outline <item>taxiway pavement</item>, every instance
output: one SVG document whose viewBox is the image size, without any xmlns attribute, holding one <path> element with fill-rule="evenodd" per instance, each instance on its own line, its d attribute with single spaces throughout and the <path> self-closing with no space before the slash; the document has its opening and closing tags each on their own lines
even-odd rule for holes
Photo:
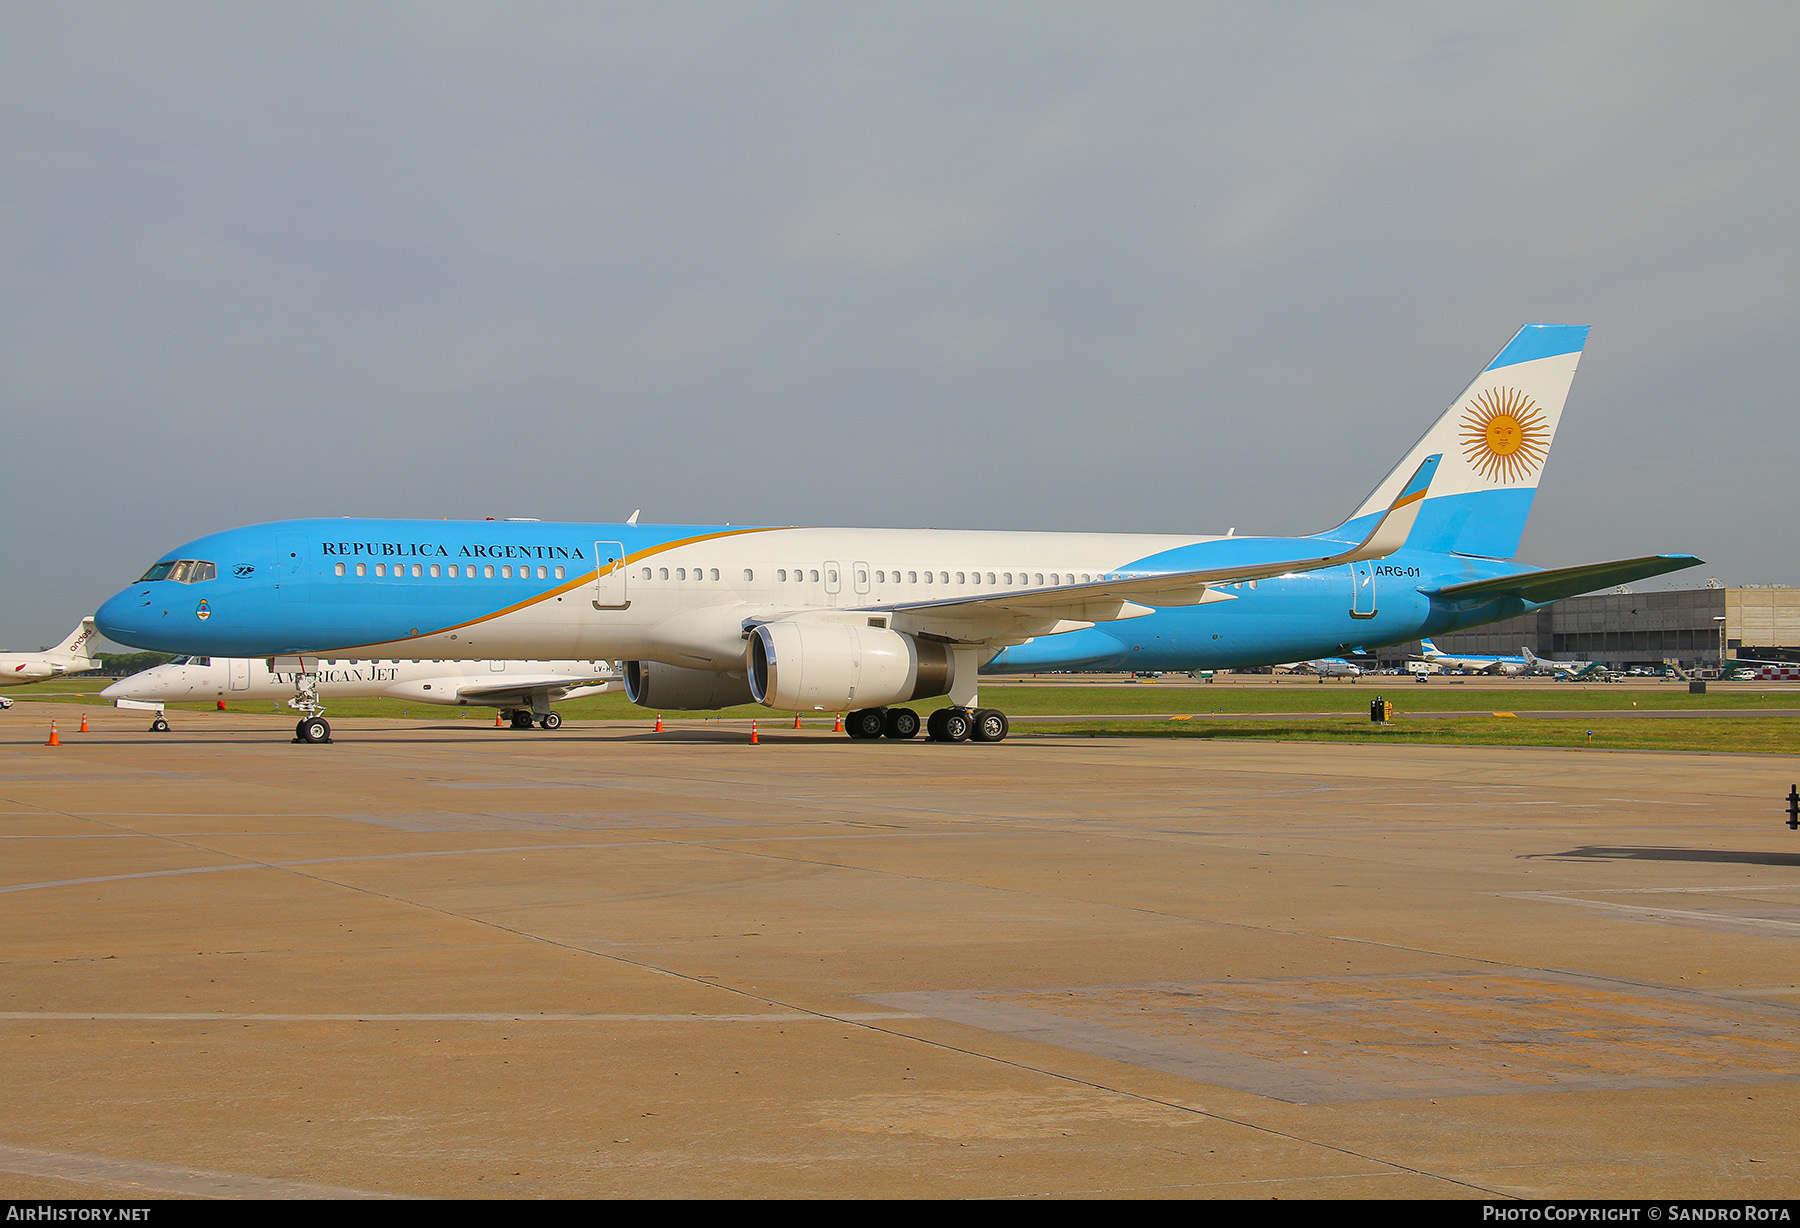
<svg viewBox="0 0 1800 1228">
<path fill-rule="evenodd" d="M 92 730 L 44 747 L 48 704 L 0 713 L 0 886 L 0 1191 L 13 1198 L 178 1196 L 1793 1197 L 1800 1189 L 1791 1125 L 1800 1109 L 1800 838 L 1780 821 L 1795 757 L 1018 736 L 999 746 L 854 743 L 817 722 L 802 732 L 765 725 L 754 747 L 739 725 L 572 723 L 555 734 L 486 728 L 473 720 L 336 722 L 333 745 L 290 745 L 291 720 L 239 713 L 180 713 L 174 734 L 148 734 L 141 714 L 89 713 Z"/>
</svg>

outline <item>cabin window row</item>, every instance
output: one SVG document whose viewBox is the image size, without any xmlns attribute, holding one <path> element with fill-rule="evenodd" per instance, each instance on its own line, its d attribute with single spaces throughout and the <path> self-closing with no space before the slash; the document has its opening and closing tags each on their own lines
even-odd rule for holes
<svg viewBox="0 0 1800 1228">
<path fill-rule="evenodd" d="M 874 583 L 943 584 L 984 584 L 982 572 L 898 570 L 879 569 L 874 572 Z M 989 586 L 1005 585 L 1056 586 L 1105 580 L 1105 575 L 1067 572 L 1039 573 L 985 572 L 985 583 Z M 719 568 L 640 566 L 639 578 L 644 581 L 720 581 L 721 575 Z M 835 568 L 776 568 L 775 579 L 778 583 L 802 582 L 840 584 L 840 574 Z M 866 588 L 870 582 L 868 570 L 858 569 L 854 578 L 859 588 Z M 753 569 L 743 569 L 743 581 L 753 582 L 755 577 Z"/>
<path fill-rule="evenodd" d="M 647 581 L 653 579 L 667 581 L 672 579 L 676 581 L 688 581 L 690 578 L 695 581 L 720 581 L 721 575 L 719 568 L 679 567 L 671 569 L 667 567 L 653 568 L 646 566 L 641 568 L 640 578 Z M 743 574 L 744 581 L 752 581 L 755 575 L 751 569 L 744 569 Z"/>
<path fill-rule="evenodd" d="M 1002 586 L 1025 585 L 1042 587 L 1094 582 L 1096 578 L 1092 573 L 985 572 L 969 571 L 891 570 L 885 568 L 874 571 L 874 584 L 944 584 Z M 793 568 L 791 573 L 792 582 L 819 582 L 820 569 Z M 858 587 L 866 587 L 869 583 L 869 573 L 859 569 L 855 576 Z M 790 573 L 788 569 L 776 569 L 777 582 L 790 582 Z M 827 583 L 838 583 L 838 572 L 827 568 Z"/>
<path fill-rule="evenodd" d="M 503 565 L 416 564 L 393 564 L 360 562 L 353 564 L 339 562 L 334 565 L 334 574 L 341 577 L 350 574 L 360 577 L 369 575 L 371 566 L 375 577 L 403 578 L 409 575 L 413 578 L 436 578 L 533 579 L 533 568 L 529 565 Z M 535 568 L 535 579 L 565 579 L 565 567 L 558 565 L 553 568 L 540 565 Z"/>
</svg>

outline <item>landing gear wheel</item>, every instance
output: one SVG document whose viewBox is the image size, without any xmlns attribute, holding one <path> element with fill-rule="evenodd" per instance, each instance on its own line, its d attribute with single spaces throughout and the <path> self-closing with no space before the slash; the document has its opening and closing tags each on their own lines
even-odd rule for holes
<svg viewBox="0 0 1800 1228">
<path fill-rule="evenodd" d="M 933 713 L 928 728 L 928 733 L 932 740 L 943 742 L 960 742 L 968 739 L 972 728 L 971 716 L 966 710 L 959 708 L 945 708 Z"/>
<path fill-rule="evenodd" d="M 542 715 L 538 719 L 539 727 L 544 730 L 555 730 L 560 728 L 563 722 L 559 713 L 551 712 Z"/>
<path fill-rule="evenodd" d="M 530 730 L 534 725 L 532 714 L 526 711 L 516 711 L 510 712 L 510 727 L 516 730 Z"/>
<path fill-rule="evenodd" d="M 297 737 L 300 742 L 310 744 L 326 743 L 330 741 L 330 726 L 323 718 L 311 717 L 299 722 L 296 728 Z"/>
<path fill-rule="evenodd" d="M 883 735 L 885 725 L 884 716 L 882 709 L 867 709 L 850 712 L 845 721 L 845 731 L 851 739 L 863 740 L 877 738 Z"/>
<path fill-rule="evenodd" d="M 153 722 L 150 731 L 155 732 L 170 732 L 170 726 L 166 719 L 159 716 Z"/>
<path fill-rule="evenodd" d="M 1009 731 L 1009 722 L 1004 713 L 994 709 L 978 709 L 973 714 L 970 736 L 972 741 L 984 743 L 995 743 L 1004 740 Z"/>
<path fill-rule="evenodd" d="M 890 739 L 903 740 L 913 738 L 919 732 L 920 722 L 916 712 L 907 708 L 893 708 L 886 711 L 883 721 L 883 734 Z"/>
</svg>

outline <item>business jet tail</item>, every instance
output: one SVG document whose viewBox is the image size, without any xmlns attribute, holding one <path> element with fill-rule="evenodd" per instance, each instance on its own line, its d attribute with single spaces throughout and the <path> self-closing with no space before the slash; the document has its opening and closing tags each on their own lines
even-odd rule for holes
<svg viewBox="0 0 1800 1228">
<path fill-rule="evenodd" d="M 90 615 L 83 618 L 75 629 L 59 644 L 49 651 L 51 657 L 65 657 L 78 660 L 90 660 L 92 655 L 91 650 L 92 641 L 97 635 L 94 617 Z"/>
</svg>

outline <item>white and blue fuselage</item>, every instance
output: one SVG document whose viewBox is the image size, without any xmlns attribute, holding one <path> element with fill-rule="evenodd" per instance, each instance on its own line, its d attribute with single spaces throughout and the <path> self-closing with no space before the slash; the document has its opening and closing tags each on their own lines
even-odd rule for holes
<svg viewBox="0 0 1800 1228">
<path fill-rule="evenodd" d="M 99 626 L 114 641 L 171 652 L 232 657 L 283 656 L 625 660 L 632 698 L 655 704 L 644 679 L 661 676 L 661 695 L 700 707 L 743 701 L 746 688 L 707 679 L 747 679 L 747 696 L 778 708 L 869 708 L 938 694 L 972 706 L 977 673 L 1219 669 L 1342 655 L 1514 616 L 1565 596 L 1693 564 L 1688 556 L 1662 556 L 1542 573 L 1512 562 L 1587 331 L 1575 326 L 1529 325 L 1492 361 L 1346 522 L 1329 531 L 1299 538 L 490 521 L 327 519 L 287 521 L 226 530 L 183 545 L 100 608 Z"/>
<path fill-rule="evenodd" d="M 191 585 L 151 579 L 129 587 L 105 604 L 98 616 L 110 639 L 165 651 L 237 657 L 306 654 L 456 659 L 516 658 L 641 659 L 715 670 L 741 666 L 745 619 L 775 619 L 799 611 L 889 611 L 917 603 L 1092 585 L 1111 577 L 1139 578 L 1293 558 L 1297 539 L 962 531 L 332 519 L 287 521 L 230 530 L 191 541 L 174 556 L 215 562 L 215 579 Z M 1518 572 L 1516 564 L 1404 548 L 1378 561 L 1220 584 L 1215 591 L 1228 599 L 1168 608 L 999 647 L 986 672 L 1226 668 L 1333 654 L 1353 647 L 1397 642 L 1519 613 L 1529 605 L 1501 597 L 1474 606 L 1433 603 L 1423 590 Z M 596 578 L 597 556 L 624 557 L 623 574 Z"/>
</svg>

